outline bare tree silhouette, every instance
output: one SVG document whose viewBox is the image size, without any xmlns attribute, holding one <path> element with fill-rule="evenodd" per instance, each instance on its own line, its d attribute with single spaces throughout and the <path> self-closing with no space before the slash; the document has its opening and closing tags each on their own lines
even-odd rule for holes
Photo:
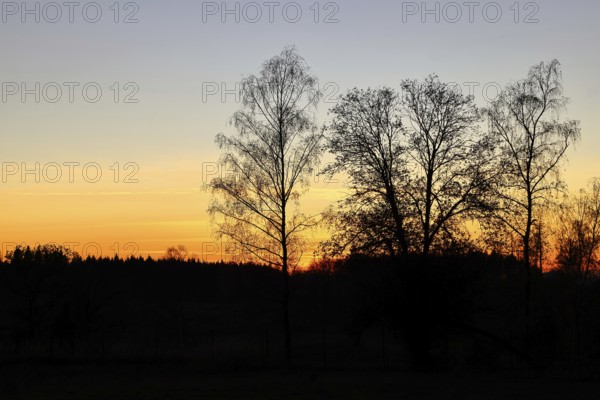
<svg viewBox="0 0 600 400">
<path fill-rule="evenodd" d="M 184 246 L 183 245 L 179 245 L 176 247 L 172 246 L 167 249 L 165 253 L 164 258 L 168 260 L 180 261 L 184 261 L 188 259 L 189 257 L 189 253 L 188 249 Z"/>
<path fill-rule="evenodd" d="M 532 233 L 535 220 L 553 192 L 564 187 L 559 175 L 559 164 L 563 160 L 566 150 L 580 138 L 580 130 L 578 121 L 570 120 L 560 121 L 559 114 L 566 106 L 568 99 L 563 96 L 560 64 L 556 59 L 548 63 L 543 62 L 531 68 L 526 78 L 506 87 L 484 112 L 488 119 L 491 132 L 498 139 L 501 163 L 502 178 L 496 188 L 494 195 L 496 202 L 493 220 L 499 222 L 520 239 L 522 246 L 522 256 L 525 275 L 525 313 L 527 326 L 529 324 L 531 281 L 531 263 Z"/>
<path fill-rule="evenodd" d="M 591 273 L 597 266 L 600 259 L 600 178 L 595 178 L 590 184 L 588 189 L 582 189 L 578 195 L 567 198 L 560 206 L 557 224 L 557 261 L 560 268 L 583 279 Z"/>
<path fill-rule="evenodd" d="M 328 131 L 328 150 L 335 155 L 335 162 L 327 167 L 324 172 L 330 174 L 346 171 L 350 180 L 351 195 L 342 205 L 341 215 L 336 214 L 332 216 L 333 224 L 338 228 L 334 238 L 326 245 L 336 252 L 343 252 L 347 246 L 351 245 L 363 252 L 377 252 L 381 250 L 392 255 L 408 253 L 409 248 L 405 224 L 405 211 L 399 189 L 402 185 L 407 173 L 405 165 L 404 148 L 402 144 L 402 125 L 400 115 L 400 100 L 398 94 L 389 88 L 360 90 L 355 88 L 342 97 L 339 103 L 330 110 L 334 117 Z"/>
<path fill-rule="evenodd" d="M 428 255 L 435 240 L 442 233 L 454 236 L 459 225 L 453 223 L 460 217 L 475 217 L 480 210 L 488 207 L 490 184 L 497 170 L 493 166 L 493 144 L 488 136 L 477 130 L 479 115 L 472 96 L 465 96 L 450 84 L 441 82 L 436 75 L 430 75 L 422 82 L 407 80 L 402 82 L 404 97 L 404 109 L 408 122 L 405 126 L 407 137 L 407 164 L 411 172 L 404 194 L 409 198 L 417 218 L 417 223 L 420 227 L 420 252 L 424 255 Z"/>
<path fill-rule="evenodd" d="M 316 223 L 316 216 L 308 216 L 299 211 L 299 200 L 302 193 L 308 186 L 313 167 L 320 161 L 322 135 L 317 129 L 313 114 L 321 95 L 317 87 L 318 82 L 303 58 L 292 48 L 285 48 L 282 53 L 265 62 L 260 73 L 244 79 L 241 86 L 243 108 L 234 114 L 232 120 L 239 134 L 231 137 L 219 134 L 215 140 L 224 153 L 221 161 L 233 174 L 211 180 L 209 187 L 215 196 L 208 210 L 216 225 L 218 235 L 226 237 L 241 246 L 252 258 L 281 269 L 283 277 L 283 317 L 286 359 L 291 362 L 292 353 L 289 308 L 290 295 L 289 280 L 290 271 L 298 264 L 302 251 L 302 232 Z"/>
<path fill-rule="evenodd" d="M 325 171 L 330 173 L 344 171 L 350 176 L 351 195 L 342 206 L 342 219 L 333 224 L 339 229 L 331 242 L 340 243 L 355 241 L 356 250 L 386 249 L 392 255 L 412 252 L 428 255 L 436 239 L 443 236 L 451 242 L 461 234 L 459 222 L 478 216 L 479 211 L 488 207 L 489 186 L 497 171 L 493 166 L 493 141 L 477 129 L 479 116 L 472 97 L 464 96 L 449 84 L 442 83 L 434 74 L 422 82 L 405 80 L 402 84 L 404 99 L 390 89 L 369 90 L 351 90 L 332 110 L 334 119 L 329 130 L 328 148 L 336 157 L 336 162 Z"/>
</svg>

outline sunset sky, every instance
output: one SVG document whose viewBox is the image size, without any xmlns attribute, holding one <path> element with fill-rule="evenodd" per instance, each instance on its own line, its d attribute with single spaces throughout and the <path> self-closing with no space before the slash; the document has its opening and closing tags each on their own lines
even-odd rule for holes
<svg viewBox="0 0 600 400">
<path fill-rule="evenodd" d="M 136 254 L 160 256 L 168 246 L 182 244 L 198 256 L 210 260 L 221 258 L 206 213 L 210 194 L 201 190 L 203 179 L 213 172 L 219 153 L 213 139 L 218 132 L 234 133 L 227 120 L 241 106 L 233 93 L 242 76 L 258 72 L 263 61 L 279 53 L 287 45 L 295 45 L 318 77 L 326 96 L 319 108 L 319 122 L 327 122 L 327 109 L 333 105 L 336 96 L 353 87 L 398 86 L 404 78 L 423 79 L 428 73 L 437 73 L 443 81 L 459 83 L 466 91 L 473 87 L 477 104 L 483 106 L 499 87 L 524 77 L 531 65 L 556 58 L 562 63 L 565 93 L 571 100 L 567 117 L 581 121 L 582 141 L 569 152 L 564 176 L 572 192 L 584 187 L 589 179 L 600 175 L 600 51 L 600 2 L 593 0 L 520 2 L 510 1 L 480 2 L 470 10 L 463 2 L 426 2 L 429 13 L 422 10 L 424 2 L 383 1 L 294 2 L 264 3 L 142 0 L 136 3 L 120 2 L 118 16 L 113 0 L 98 2 L 101 12 L 84 0 L 72 9 L 28 1 L 26 9 L 40 11 L 23 11 L 21 3 L 3 2 L 0 26 L 1 71 L 0 212 L 0 239 L 3 253 L 15 243 L 59 243 L 84 253 L 112 255 L 117 248 L 122 255 Z M 305 195 L 303 203 L 310 210 L 321 210 L 339 198 L 343 183 L 326 184 L 317 176 L 310 192 Z"/>
</svg>

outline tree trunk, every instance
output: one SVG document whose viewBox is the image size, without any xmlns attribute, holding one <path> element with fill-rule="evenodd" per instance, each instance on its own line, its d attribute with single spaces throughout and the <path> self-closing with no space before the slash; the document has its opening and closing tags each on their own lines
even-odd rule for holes
<svg viewBox="0 0 600 400">
<path fill-rule="evenodd" d="M 392 214 L 392 218 L 394 219 L 396 240 L 397 240 L 400 249 L 400 253 L 403 257 L 408 254 L 408 245 L 405 233 L 404 226 L 404 219 L 400 212 L 397 201 L 396 196 L 396 191 L 394 186 L 390 180 L 390 184 L 386 184 L 386 193 L 387 201 L 389 202 Z"/>
<path fill-rule="evenodd" d="M 432 201 L 433 181 L 433 170 L 430 162 L 430 165 L 428 169 L 426 187 L 425 212 L 425 216 L 423 226 L 423 247 L 422 251 L 424 256 L 426 257 L 429 255 L 431 243 L 431 215 L 433 200 Z"/>
</svg>

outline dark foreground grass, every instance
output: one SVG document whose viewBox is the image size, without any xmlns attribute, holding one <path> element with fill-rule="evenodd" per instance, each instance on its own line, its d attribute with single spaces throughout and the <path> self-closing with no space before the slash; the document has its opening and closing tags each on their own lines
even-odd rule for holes
<svg viewBox="0 0 600 400">
<path fill-rule="evenodd" d="M 461 400 L 474 399 L 499 399 L 504 400 L 527 399 L 595 399 L 600 399 L 600 382 L 592 379 L 558 377 L 547 375 L 516 373 L 488 374 L 412 374 L 404 372 L 376 371 L 363 372 L 305 371 L 222 372 L 210 373 L 195 370 L 190 366 L 164 365 L 150 365 L 22 366 L 1 367 L 0 399 L 47 400 L 71 399 L 90 400 L 111 400 L 132 399 L 136 400 L 239 399 L 281 400 L 290 399 L 422 399 L 426 400 L 453 399 Z"/>
</svg>

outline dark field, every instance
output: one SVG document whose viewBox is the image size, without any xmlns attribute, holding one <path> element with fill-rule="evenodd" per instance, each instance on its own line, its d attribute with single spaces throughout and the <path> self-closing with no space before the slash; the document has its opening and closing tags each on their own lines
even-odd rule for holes
<svg viewBox="0 0 600 400">
<path fill-rule="evenodd" d="M 162 399 L 174 400 L 183 399 L 384 399 L 530 399 L 597 399 L 600 393 L 600 381 L 581 377 L 557 378 L 551 374 L 537 375 L 516 372 L 497 374 L 414 374 L 382 371 L 352 372 L 295 371 L 291 372 L 273 371 L 246 373 L 208 373 L 194 370 L 193 366 L 153 365 L 140 365 L 118 366 L 72 366 L 64 367 L 48 366 L 3 368 L 2 374 L 1 399 L 49 400 L 68 399 L 108 399 L 112 400 L 129 399 L 143 400 Z"/>
</svg>

